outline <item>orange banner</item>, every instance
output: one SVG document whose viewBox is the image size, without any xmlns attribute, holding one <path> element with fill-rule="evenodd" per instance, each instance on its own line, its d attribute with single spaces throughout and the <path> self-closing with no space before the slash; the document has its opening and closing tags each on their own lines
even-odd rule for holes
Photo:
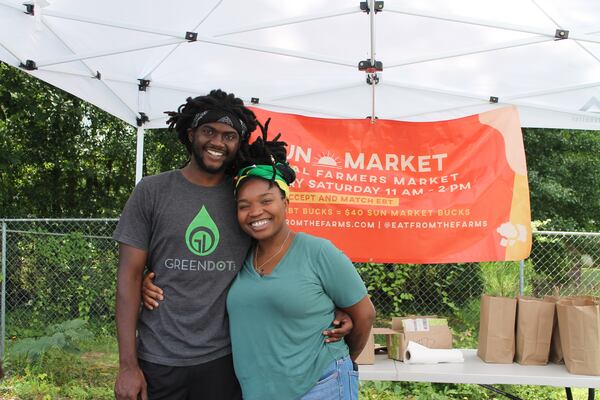
<svg viewBox="0 0 600 400">
<path fill-rule="evenodd" d="M 513 106 L 450 121 L 412 123 L 388 120 L 347 120 L 314 118 L 254 109 L 260 121 L 272 118 L 269 129 L 271 136 L 281 131 L 283 140 L 288 143 L 288 160 L 297 172 L 297 180 L 292 186 L 288 222 L 292 229 L 327 238 L 357 262 L 418 263 L 438 263 L 516 260 L 528 258 L 531 248 L 530 207 L 524 148 L 518 115 Z"/>
</svg>

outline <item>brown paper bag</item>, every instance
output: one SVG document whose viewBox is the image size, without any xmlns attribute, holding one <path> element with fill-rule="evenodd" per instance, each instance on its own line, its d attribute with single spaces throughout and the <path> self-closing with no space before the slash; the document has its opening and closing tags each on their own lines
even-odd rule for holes
<svg viewBox="0 0 600 400">
<path fill-rule="evenodd" d="M 552 328 L 554 320 L 555 306 L 553 303 L 530 297 L 517 297 L 517 321 L 515 361 L 523 365 L 544 365 L 548 363 L 552 333 Z"/>
<path fill-rule="evenodd" d="M 564 360 L 568 371 L 573 374 L 592 375 L 600 376 L 600 300 L 587 298 L 562 299 L 556 304 L 559 322 L 559 327 Z"/>
<path fill-rule="evenodd" d="M 564 364 L 562 348 L 560 338 L 560 332 L 558 326 L 558 315 L 556 311 L 554 314 L 554 320 L 552 330 L 552 337 L 550 346 L 549 361 L 555 363 L 560 364 Z M 557 295 L 555 296 L 545 296 L 543 300 L 554 304 L 562 298 Z"/>
<path fill-rule="evenodd" d="M 515 339 L 516 299 L 503 297 L 495 297 L 484 295 L 481 300 L 480 315 L 479 340 L 477 354 L 483 361 L 491 363 L 512 363 L 515 351 Z"/>
<path fill-rule="evenodd" d="M 560 331 L 558 325 L 558 314 L 559 313 L 555 312 L 553 328 L 552 329 L 552 337 L 550 349 L 549 361 L 555 363 L 560 364 L 564 364 L 563 354 L 560 336 Z M 583 300 L 587 299 L 592 300 L 596 298 L 592 296 L 562 296 L 558 295 L 558 290 L 555 295 L 544 296 L 544 301 L 555 303 L 561 300 L 567 300 L 569 299 L 574 300 L 578 299 Z"/>
</svg>

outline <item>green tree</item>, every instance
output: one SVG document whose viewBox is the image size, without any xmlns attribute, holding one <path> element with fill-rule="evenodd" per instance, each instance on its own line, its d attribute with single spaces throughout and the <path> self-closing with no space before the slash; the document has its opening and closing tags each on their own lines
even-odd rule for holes
<svg viewBox="0 0 600 400">
<path fill-rule="evenodd" d="M 33 217 L 113 217 L 119 214 L 135 183 L 135 159 L 136 129 L 94 106 L 5 64 L 0 64 L 0 203 L 0 218 Z M 165 130 L 147 131 L 146 140 L 146 174 L 153 174 L 180 166 L 185 158 L 184 148 L 178 142 L 175 135 Z"/>
<path fill-rule="evenodd" d="M 134 185 L 136 129 L 88 103 L 0 62 L 0 217 L 113 217 L 119 214 Z M 524 129 L 524 139 L 528 165 L 531 198 L 532 218 L 536 220 L 550 220 L 547 229 L 597 231 L 600 226 L 600 133 L 593 131 L 560 130 L 554 129 Z M 186 158 L 185 150 L 172 132 L 163 129 L 146 131 L 144 175 L 157 173 L 182 166 Z"/>
<path fill-rule="evenodd" d="M 595 231 L 600 230 L 600 158 L 600 132 L 592 131 L 545 129 L 524 129 L 524 138 L 531 197 L 532 220 L 550 220 L 545 229 L 566 230 Z"/>
</svg>

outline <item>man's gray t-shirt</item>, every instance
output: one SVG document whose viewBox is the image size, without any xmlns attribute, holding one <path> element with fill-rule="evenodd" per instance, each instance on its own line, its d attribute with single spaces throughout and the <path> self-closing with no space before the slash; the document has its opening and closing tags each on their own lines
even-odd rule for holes
<svg viewBox="0 0 600 400">
<path fill-rule="evenodd" d="M 153 176 L 145 177 L 136 187 L 125 206 L 113 237 L 118 242 L 148 251 L 147 268 L 156 274 L 155 283 L 164 290 L 165 300 L 153 312 L 142 308 L 138 324 L 138 357 L 149 362 L 172 366 L 189 366 L 211 361 L 231 353 L 228 322 L 226 314 L 226 296 L 230 284 L 242 265 L 250 244 L 250 238 L 243 233 L 237 221 L 232 183 L 230 179 L 215 187 L 204 187 L 191 183 L 182 175 L 180 169 Z"/>
</svg>

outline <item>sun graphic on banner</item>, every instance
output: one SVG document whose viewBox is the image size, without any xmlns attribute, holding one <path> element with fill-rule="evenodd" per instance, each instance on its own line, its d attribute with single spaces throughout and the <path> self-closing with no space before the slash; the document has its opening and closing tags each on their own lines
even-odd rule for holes
<svg viewBox="0 0 600 400">
<path fill-rule="evenodd" d="M 328 152 L 326 153 L 322 153 L 317 160 L 315 164 L 316 166 L 334 168 L 341 168 L 339 165 L 339 158 L 333 153 Z"/>
</svg>

